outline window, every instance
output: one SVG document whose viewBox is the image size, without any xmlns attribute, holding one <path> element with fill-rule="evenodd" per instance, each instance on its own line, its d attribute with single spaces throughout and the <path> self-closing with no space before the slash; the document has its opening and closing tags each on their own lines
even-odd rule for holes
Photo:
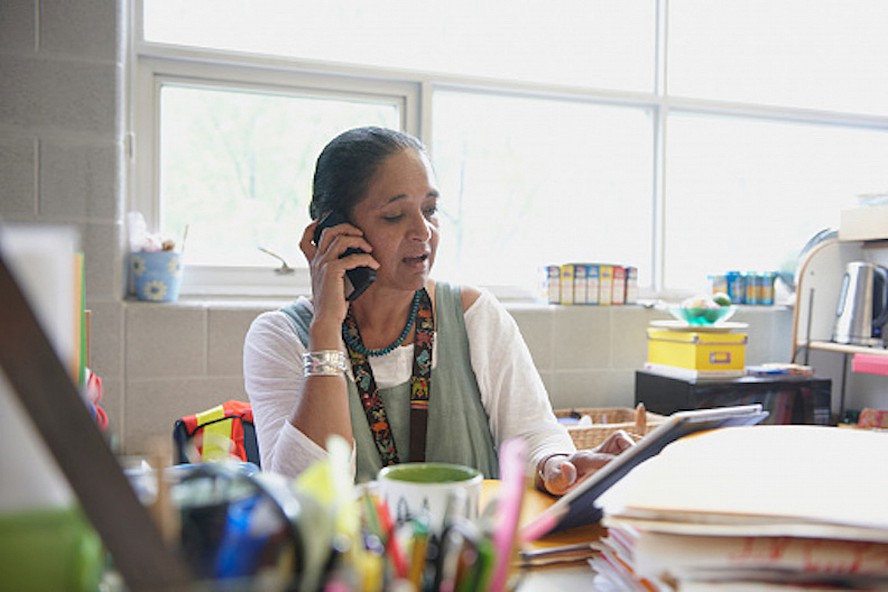
<svg viewBox="0 0 888 592">
<path fill-rule="evenodd" d="M 644 108 L 538 98 L 507 97 L 442 89 L 434 95 L 433 146 L 435 165 L 442 196 L 439 205 L 443 225 L 438 267 L 446 278 L 457 275 L 474 284 L 533 286 L 539 279 L 538 270 L 553 262 L 608 261 L 638 265 L 642 271 L 641 283 L 648 279 L 652 236 L 651 190 L 653 186 L 652 113 Z"/>
<path fill-rule="evenodd" d="M 263 92 L 255 90 L 189 86 L 169 82 L 160 89 L 161 133 L 159 148 L 162 205 L 160 223 L 164 229 L 189 228 L 189 264 L 196 265 L 269 266 L 268 250 L 292 262 L 299 261 L 299 230 L 309 223 L 308 211 L 314 162 L 328 139 L 353 126 L 371 124 L 389 127 L 400 127 L 399 106 L 390 102 Z"/>
<path fill-rule="evenodd" d="M 183 278 L 182 293 L 221 295 L 288 295 L 309 290 L 305 258 L 298 247 L 302 232 L 310 220 L 308 212 L 315 161 L 323 146 L 338 133 L 361 124 L 406 128 L 408 106 L 416 101 L 416 86 L 397 82 L 382 84 L 371 80 L 314 75 L 293 76 L 290 72 L 221 64 L 194 66 L 180 57 L 142 59 L 139 70 L 135 123 L 137 142 L 132 208 L 143 213 L 153 230 L 185 243 L 184 260 L 189 272 Z"/>
<path fill-rule="evenodd" d="M 275 294 L 307 289 L 305 264 L 297 244 L 307 217 L 314 161 L 324 143 L 341 130 L 365 123 L 398 127 L 419 135 L 429 145 L 441 189 L 442 241 L 436 265 L 440 277 L 490 286 L 510 286 L 525 296 L 537 293 L 538 268 L 551 262 L 606 261 L 636 265 L 643 295 L 677 295 L 705 289 L 707 276 L 733 269 L 745 271 L 793 270 L 798 251 L 819 229 L 838 226 L 840 210 L 856 205 L 859 195 L 888 193 L 888 39 L 880 28 L 888 19 L 888 5 L 878 0 L 844 3 L 837 0 L 724 0 L 715 4 L 699 0 L 569 0 L 554 6 L 522 1 L 417 3 L 406 0 L 309 3 L 267 1 L 261 7 L 235 0 L 136 0 L 137 77 L 133 121 L 138 149 L 132 205 L 170 235 L 187 227 L 188 290 L 198 292 Z M 290 277 L 272 273 L 280 263 L 258 247 L 282 256 L 298 272 Z"/>
<path fill-rule="evenodd" d="M 697 285 L 706 273 L 778 269 L 793 270 L 804 237 L 810 237 L 829 224 L 837 225 L 839 208 L 855 206 L 855 196 L 886 185 L 886 159 L 888 155 L 888 134 L 848 127 L 672 112 L 668 129 L 665 197 L 668 207 L 665 223 L 665 276 L 672 287 Z"/>
</svg>

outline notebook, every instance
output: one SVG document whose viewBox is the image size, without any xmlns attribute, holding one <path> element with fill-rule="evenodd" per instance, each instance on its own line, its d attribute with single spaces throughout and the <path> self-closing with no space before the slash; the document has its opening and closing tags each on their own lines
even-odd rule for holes
<svg viewBox="0 0 888 592">
<path fill-rule="evenodd" d="M 597 503 L 598 498 L 637 465 L 657 454 L 668 444 L 680 438 L 696 432 L 731 426 L 755 425 L 768 416 L 760 404 L 746 405 L 677 412 L 668 417 L 666 421 L 654 429 L 635 446 L 625 451 L 566 494 L 537 517 L 524 526 L 524 533 L 532 532 L 538 535 L 591 524 L 601 519 L 602 513 Z"/>
</svg>

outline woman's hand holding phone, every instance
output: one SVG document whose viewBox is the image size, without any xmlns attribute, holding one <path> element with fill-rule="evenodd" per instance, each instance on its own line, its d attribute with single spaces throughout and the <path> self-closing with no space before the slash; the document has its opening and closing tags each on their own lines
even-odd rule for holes
<svg viewBox="0 0 888 592">
<path fill-rule="evenodd" d="M 370 254 L 372 247 L 364 238 L 361 230 L 346 222 L 330 223 L 335 221 L 326 216 L 307 226 L 299 245 L 310 265 L 315 320 L 322 322 L 326 319 L 336 326 L 336 339 L 338 344 L 339 328 L 346 315 L 349 301 L 346 297 L 347 292 L 355 299 L 375 278 L 375 271 L 380 265 Z M 348 273 L 361 268 L 373 273 L 373 277 L 358 293 L 348 286 L 353 282 L 347 277 Z"/>
<path fill-rule="evenodd" d="M 352 301 L 358 298 L 376 279 L 375 269 L 368 266 L 360 266 L 347 269 L 345 281 L 345 296 L 347 300 Z M 346 225 L 361 231 L 349 223 L 347 218 L 341 213 L 336 211 L 331 211 L 322 216 L 314 232 L 313 241 L 317 246 L 325 229 Z M 338 258 L 344 258 L 354 255 L 364 255 L 367 251 L 354 247 L 348 247 Z"/>
</svg>

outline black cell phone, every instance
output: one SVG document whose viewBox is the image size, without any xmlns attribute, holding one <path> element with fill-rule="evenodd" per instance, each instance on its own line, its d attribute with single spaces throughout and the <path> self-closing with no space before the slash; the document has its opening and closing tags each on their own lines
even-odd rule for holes
<svg viewBox="0 0 888 592">
<path fill-rule="evenodd" d="M 376 271 L 369 267 L 359 267 L 346 271 L 346 285 L 345 296 L 348 301 L 352 301 L 358 298 L 376 279 Z M 333 227 L 350 221 L 341 213 L 336 211 L 330 211 L 323 216 L 314 231 L 313 240 L 317 246 L 322 232 L 325 228 Z M 362 254 L 366 252 L 356 248 L 349 248 L 339 258 L 354 254 Z"/>
</svg>

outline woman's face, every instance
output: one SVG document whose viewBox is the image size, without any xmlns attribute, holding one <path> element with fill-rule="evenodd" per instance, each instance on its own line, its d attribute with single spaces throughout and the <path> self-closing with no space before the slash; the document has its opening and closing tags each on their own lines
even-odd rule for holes
<svg viewBox="0 0 888 592">
<path fill-rule="evenodd" d="M 355 225 L 362 229 L 367 240 L 373 247 L 372 255 L 380 264 L 377 274 L 377 285 L 414 291 L 424 286 L 435 258 L 439 237 L 437 210 L 438 191 L 431 166 L 426 156 L 412 149 L 407 149 L 387 157 L 382 163 L 369 185 L 365 197 L 356 204 L 352 213 Z"/>
</svg>

